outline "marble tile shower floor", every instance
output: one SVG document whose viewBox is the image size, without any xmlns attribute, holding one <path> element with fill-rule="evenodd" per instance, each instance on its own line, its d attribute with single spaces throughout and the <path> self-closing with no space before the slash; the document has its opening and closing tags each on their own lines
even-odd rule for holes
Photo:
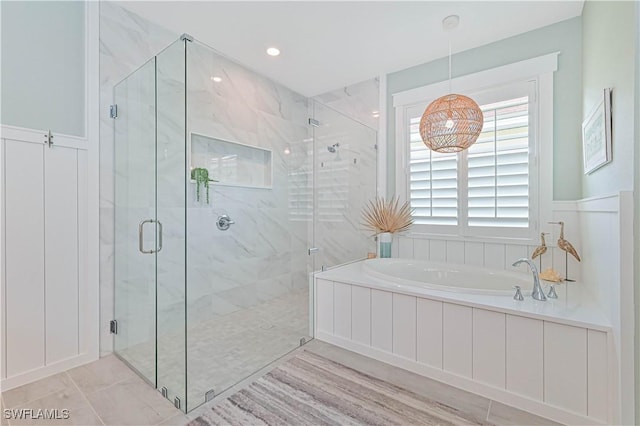
<svg viewBox="0 0 640 426">
<path fill-rule="evenodd" d="M 307 288 L 288 293 L 279 297 L 248 308 L 217 316 L 213 319 L 199 322 L 188 328 L 188 397 L 190 409 L 205 402 L 205 393 L 213 389 L 216 395 L 298 347 L 301 339 L 309 336 L 309 296 Z M 184 395 L 184 361 L 185 357 L 182 333 L 178 332 L 162 335 L 159 329 L 158 346 L 158 388 L 167 387 L 170 395 Z M 153 342 L 122 350 L 118 354 L 142 373 L 153 377 L 155 361 L 149 354 L 153 354 Z"/>
</svg>

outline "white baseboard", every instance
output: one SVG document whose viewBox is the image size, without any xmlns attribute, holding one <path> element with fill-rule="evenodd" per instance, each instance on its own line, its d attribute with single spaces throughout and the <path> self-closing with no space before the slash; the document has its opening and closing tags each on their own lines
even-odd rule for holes
<svg viewBox="0 0 640 426">
<path fill-rule="evenodd" d="M 15 376 L 0 380 L 0 389 L 4 392 L 17 387 L 45 378 L 94 361 L 98 359 L 94 354 L 86 353 L 38 368 Z"/>
<path fill-rule="evenodd" d="M 567 424 L 593 425 L 606 424 L 591 418 L 559 408 L 501 389 L 464 377 L 419 363 L 388 352 L 322 332 L 317 331 L 315 337 L 317 339 L 412 372 L 478 395 L 482 396 L 560 423 Z"/>
</svg>

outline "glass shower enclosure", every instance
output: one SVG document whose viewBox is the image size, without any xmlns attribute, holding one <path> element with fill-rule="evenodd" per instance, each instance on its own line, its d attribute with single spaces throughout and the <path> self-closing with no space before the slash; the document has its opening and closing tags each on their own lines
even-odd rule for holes
<svg viewBox="0 0 640 426">
<path fill-rule="evenodd" d="M 184 412 L 193 409 L 313 338 L 313 271 L 366 257 L 366 251 L 376 251 L 372 237 L 361 230 L 357 219 L 364 203 L 375 196 L 376 132 L 324 106 L 295 93 L 235 63 L 185 34 L 114 87 L 114 103 L 118 111 L 114 120 L 115 226 L 115 353 Z"/>
</svg>

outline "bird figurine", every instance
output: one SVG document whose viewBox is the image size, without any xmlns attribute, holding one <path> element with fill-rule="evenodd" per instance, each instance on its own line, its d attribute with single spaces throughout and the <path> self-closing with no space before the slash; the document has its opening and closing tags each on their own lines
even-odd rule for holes
<svg viewBox="0 0 640 426">
<path fill-rule="evenodd" d="M 547 248 L 544 236 L 549 233 L 541 233 L 540 236 L 541 240 L 541 244 L 534 251 L 531 257 L 531 259 L 535 259 L 536 257 L 541 256 L 547 252 Z"/>
<path fill-rule="evenodd" d="M 571 255 L 580 263 L 581 259 L 576 250 L 571 243 L 564 238 L 564 224 L 563 220 L 558 222 L 553 222 L 553 224 L 559 224 L 561 227 L 559 239 L 557 241 L 557 246 L 562 250 Z"/>
</svg>

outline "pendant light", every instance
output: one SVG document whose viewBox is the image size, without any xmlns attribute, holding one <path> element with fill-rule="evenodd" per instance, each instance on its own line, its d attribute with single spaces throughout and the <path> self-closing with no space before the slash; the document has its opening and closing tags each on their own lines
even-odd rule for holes
<svg viewBox="0 0 640 426">
<path fill-rule="evenodd" d="M 483 114 L 477 103 L 467 96 L 451 93 L 451 44 L 449 40 L 449 94 L 436 99 L 427 107 L 422 116 L 419 129 L 421 137 L 425 145 L 431 150 L 442 153 L 451 153 L 465 150 L 475 143 L 483 127 Z M 456 15 L 450 15 L 443 20 L 443 30 L 448 31 L 457 27 L 460 18 Z"/>
</svg>

